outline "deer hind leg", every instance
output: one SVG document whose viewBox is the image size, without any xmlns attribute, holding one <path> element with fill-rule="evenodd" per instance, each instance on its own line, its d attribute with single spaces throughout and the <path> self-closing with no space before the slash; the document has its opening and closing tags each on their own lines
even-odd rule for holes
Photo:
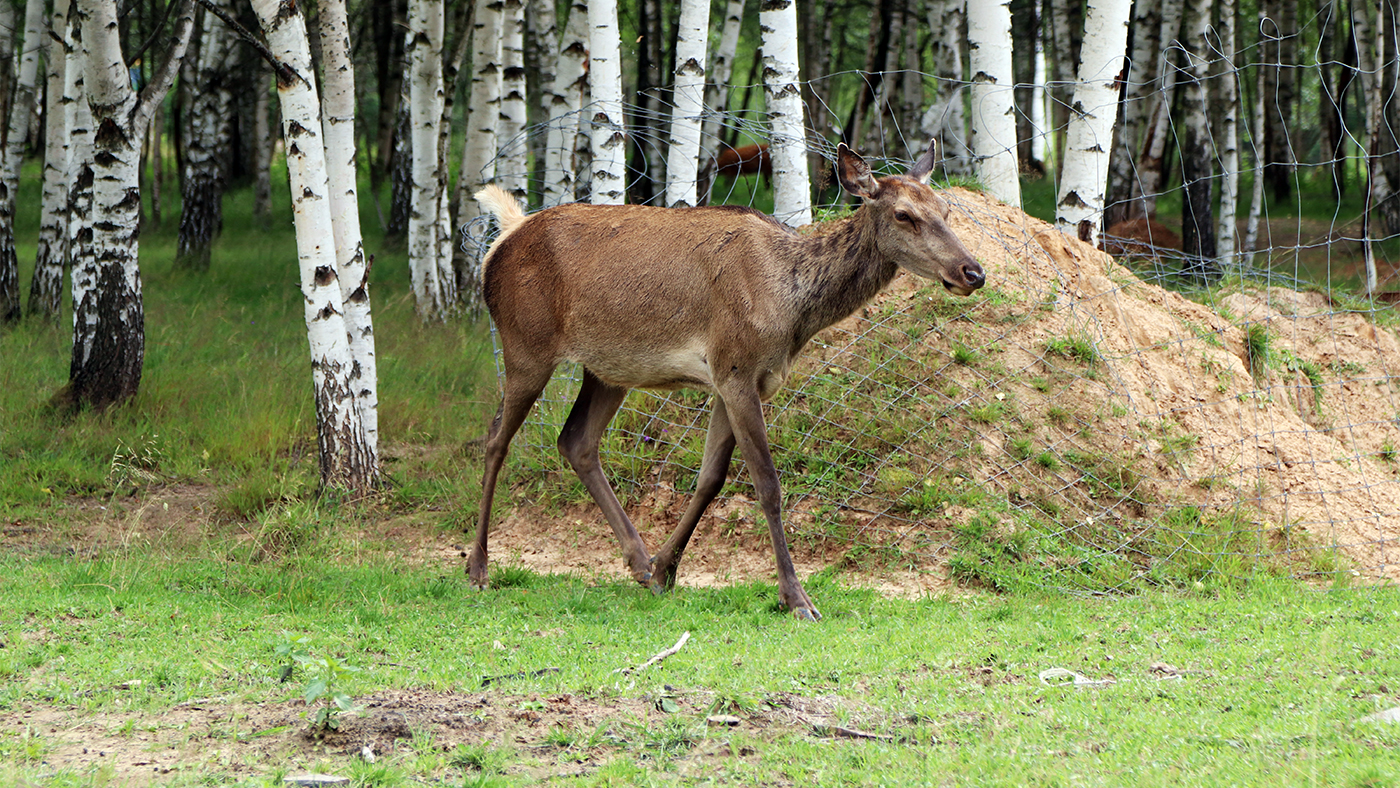
<svg viewBox="0 0 1400 788">
<path fill-rule="evenodd" d="M 650 585 L 652 577 L 648 552 L 635 527 L 625 513 L 601 467 L 598 448 L 606 428 L 625 398 L 627 389 L 605 383 L 585 369 L 581 390 L 558 438 L 558 448 L 584 484 L 610 524 L 623 549 L 625 559 L 634 578 L 642 585 Z"/>
<path fill-rule="evenodd" d="M 487 559 L 487 546 L 490 516 L 498 474 L 508 452 L 510 442 L 549 380 L 553 368 L 527 372 L 507 373 L 502 403 L 491 425 L 486 442 L 483 482 L 477 533 L 468 567 L 470 582 L 476 589 L 485 589 L 488 584 Z"/>
<path fill-rule="evenodd" d="M 741 454 L 747 465 L 768 524 L 778 571 L 780 601 L 800 620 L 819 620 L 821 615 L 803 588 L 797 577 L 788 548 L 782 521 L 782 496 L 777 473 L 768 444 L 759 395 L 755 387 L 733 388 L 723 392 L 731 423 Z"/>
<path fill-rule="evenodd" d="M 723 399 L 715 397 L 701 468 L 698 475 L 696 490 L 678 526 L 664 545 L 660 548 L 652 562 L 652 569 L 655 579 L 653 588 L 671 589 L 675 585 L 678 565 L 700 519 L 725 482 L 735 444 L 735 438 Z"/>
</svg>

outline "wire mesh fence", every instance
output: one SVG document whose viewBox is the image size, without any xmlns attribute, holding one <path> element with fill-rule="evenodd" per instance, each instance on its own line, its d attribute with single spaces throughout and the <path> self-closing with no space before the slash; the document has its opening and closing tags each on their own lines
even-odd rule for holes
<svg viewBox="0 0 1400 788">
<path fill-rule="evenodd" d="M 1260 205 L 1258 247 L 1215 261 L 1208 282 L 1187 275 L 1195 261 L 1170 227 L 1185 200 L 1179 174 L 1154 196 L 1159 213 L 1130 235 L 1103 239 L 1113 257 L 981 193 L 965 178 L 946 189 L 952 228 L 987 270 L 988 286 L 965 299 L 904 273 L 866 308 L 818 335 L 764 414 L 784 489 L 787 526 L 796 538 L 837 545 L 849 561 L 868 567 L 924 569 L 998 587 L 1035 586 L 1102 594 L 1152 585 L 1225 584 L 1263 572 L 1340 582 L 1400 579 L 1400 341 L 1392 308 L 1383 294 L 1356 295 L 1368 243 L 1387 282 L 1400 238 L 1382 226 L 1365 227 L 1363 201 L 1333 197 L 1331 179 L 1341 170 L 1359 192 L 1376 162 L 1357 139 L 1343 151 L 1320 153 L 1320 120 L 1289 127 L 1294 201 Z M 711 394 L 636 391 L 614 419 L 602 448 L 604 467 L 640 527 L 666 530 L 683 508 L 701 462 Z M 562 367 L 512 446 L 513 483 L 535 489 L 582 489 L 555 450 L 555 440 L 577 390 L 579 371 Z M 629 173 L 633 198 L 665 190 L 637 188 L 646 180 L 661 184 L 665 126 L 670 111 L 628 107 L 637 149 Z M 896 113 L 875 113 L 880 128 L 863 136 L 859 147 L 878 169 L 900 173 L 926 143 L 927 129 L 908 129 Z M 735 460 L 727 486 L 700 526 L 766 530 L 742 462 Z M 701 178 L 710 200 L 772 210 L 762 174 Z M 726 144 L 761 142 L 766 132 L 762 113 L 745 110 L 720 117 Z M 1242 194 L 1264 175 L 1263 143 L 1243 124 Z M 829 167 L 835 148 L 825 135 L 840 122 L 834 111 L 811 132 L 814 172 Z M 814 189 L 828 216 L 849 210 L 824 178 L 814 175 Z M 1302 86 L 1326 83 L 1315 63 L 1298 67 Z M 1027 207 L 1054 190 L 1031 181 Z M 1245 82 L 1234 69 L 1215 68 L 1212 79 Z M 1217 192 L 1223 181 L 1218 158 L 1210 177 Z M 967 162 L 947 159 L 947 172 L 964 172 Z M 1055 130 L 1046 129 L 1044 151 L 1055 150 Z M 513 145 L 545 134 L 539 125 Z M 1300 117 L 1320 102 L 1303 98 Z"/>
</svg>

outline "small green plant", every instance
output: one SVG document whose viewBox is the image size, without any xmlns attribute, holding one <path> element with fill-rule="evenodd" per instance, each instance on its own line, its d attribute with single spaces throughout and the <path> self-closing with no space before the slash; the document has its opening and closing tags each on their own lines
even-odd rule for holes
<svg viewBox="0 0 1400 788">
<path fill-rule="evenodd" d="M 1101 360 L 1101 355 L 1095 346 L 1088 338 L 1081 336 L 1055 338 L 1047 341 L 1045 347 L 1048 352 L 1064 357 L 1088 366 L 1092 366 Z"/>
<path fill-rule="evenodd" d="M 959 342 L 954 342 L 952 357 L 955 364 L 966 366 L 974 366 L 981 360 L 981 354 L 977 351 Z"/>
<path fill-rule="evenodd" d="M 1274 353 L 1271 335 L 1266 326 L 1260 323 L 1252 323 L 1245 328 L 1245 334 L 1244 345 L 1247 363 L 1253 376 L 1258 379 L 1263 377 L 1272 361 Z"/>
<path fill-rule="evenodd" d="M 1395 463 L 1397 460 L 1397 451 L 1394 445 L 1390 441 L 1386 441 L 1382 446 L 1378 455 L 1380 459 L 1388 463 Z"/>
<path fill-rule="evenodd" d="M 345 712 L 358 713 L 359 708 L 344 687 L 348 678 L 361 670 L 329 656 L 315 656 L 310 653 L 308 636 L 289 636 L 274 649 L 282 662 L 279 681 L 288 681 L 299 666 L 305 669 L 307 678 L 301 693 L 308 706 L 316 706 L 315 710 L 306 714 L 313 731 L 322 732 L 339 728 L 339 714 Z"/>
</svg>

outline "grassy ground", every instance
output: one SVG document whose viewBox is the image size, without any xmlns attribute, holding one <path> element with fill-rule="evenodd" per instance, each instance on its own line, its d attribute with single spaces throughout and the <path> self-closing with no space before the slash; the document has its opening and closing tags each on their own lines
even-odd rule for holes
<svg viewBox="0 0 1400 788">
<path fill-rule="evenodd" d="M 274 785 L 286 772 L 314 769 L 352 775 L 363 785 L 570 783 L 584 785 L 691 784 L 1388 785 L 1398 781 L 1396 728 L 1357 720 L 1400 702 L 1397 598 L 1389 589 L 1321 591 L 1276 579 L 1105 599 L 966 591 L 912 602 L 881 599 L 833 569 L 807 581 L 827 620 L 802 628 L 775 609 L 771 584 L 687 590 L 656 599 L 630 586 L 498 568 L 491 592 L 470 593 L 457 562 L 409 560 L 407 543 L 456 537 L 477 503 L 474 447 L 496 402 L 489 339 L 481 325 L 420 325 L 412 314 L 403 255 L 384 243 L 367 211 L 389 490 L 381 500 L 358 506 L 315 501 L 314 427 L 290 222 L 257 227 L 246 191 L 229 196 L 224 234 L 207 277 L 173 270 L 174 220 L 142 232 L 149 353 L 141 393 L 132 404 L 109 413 L 60 418 L 44 404 L 67 377 L 68 327 L 25 322 L 0 339 L 0 785 Z M 158 490 L 196 488 L 211 525 L 175 542 L 128 530 L 84 539 L 106 508 L 146 506 Z M 339 730 L 313 732 L 314 715 L 339 690 L 365 710 L 338 713 Z M 616 674 L 671 645 L 687 630 L 692 638 L 679 653 L 635 675 Z M 1103 683 L 1059 688 L 1042 682 L 1041 673 L 1059 667 Z M 35 219 L 20 220 L 22 281 L 28 283 Z M 384 523 L 416 517 L 415 527 L 386 536 Z M 738 718 L 735 727 L 710 725 L 714 713 Z M 378 754 L 372 765 L 358 756 L 366 743 Z M 273 215 L 288 217 L 285 193 Z"/>
<path fill-rule="evenodd" d="M 654 597 L 635 587 L 498 570 L 493 591 L 473 594 L 459 573 L 403 564 L 388 545 L 360 542 L 350 550 L 342 538 L 344 512 L 325 511 L 300 547 L 259 563 L 231 544 L 205 545 L 198 555 L 143 548 L 84 556 L 9 553 L 0 558 L 5 584 L 0 613 L 0 783 L 37 785 L 275 785 L 287 773 L 311 770 L 354 776 L 361 785 L 519 785 L 544 780 L 577 785 L 1393 785 L 1399 778 L 1400 727 L 1358 720 L 1397 701 L 1400 625 L 1394 591 L 1309 589 L 1269 583 L 1226 597 L 1155 594 L 1106 599 L 972 594 L 905 602 L 845 588 L 829 574 L 808 584 L 827 615 L 820 626 L 801 626 L 774 610 L 772 588 L 749 585 Z M 340 728 L 319 738 L 309 733 L 316 708 L 300 701 L 319 674 L 303 663 L 281 684 L 285 646 L 297 639 L 306 656 L 352 667 L 331 680 L 365 710 L 336 714 Z M 692 635 L 680 652 L 634 675 L 616 673 L 673 644 L 683 631 Z M 1041 674 L 1059 667 L 1100 684 L 1052 687 L 1066 679 Z M 106 753 L 101 757 L 73 756 L 74 741 Z M 451 725 L 432 709 L 467 708 Z M 190 705 L 209 712 L 206 723 L 181 716 Z M 738 718 L 734 727 L 706 724 L 714 713 Z M 358 755 L 367 742 L 377 751 L 374 765 Z"/>
</svg>

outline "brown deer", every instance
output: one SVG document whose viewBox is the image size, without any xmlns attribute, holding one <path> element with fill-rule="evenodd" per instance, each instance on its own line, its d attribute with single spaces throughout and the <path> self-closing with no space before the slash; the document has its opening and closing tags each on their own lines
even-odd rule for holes
<svg viewBox="0 0 1400 788">
<path fill-rule="evenodd" d="M 865 200 L 852 216 L 801 234 L 754 210 L 724 206 L 678 209 L 638 206 L 562 205 L 527 216 L 513 197 L 491 185 L 475 197 L 496 215 L 502 231 L 483 261 L 483 295 L 500 336 L 505 374 L 503 401 L 488 433 L 478 529 L 467 572 L 476 588 L 487 586 L 487 536 L 495 484 L 511 440 L 559 363 L 573 360 L 584 367 L 581 390 L 556 443 L 614 529 L 633 577 L 657 593 L 674 587 L 678 564 L 703 512 L 722 487 L 736 443 L 750 471 L 769 529 L 777 562 L 780 601 L 800 619 L 821 618 L 796 576 L 782 527 L 780 482 L 768 446 L 761 405 L 781 387 L 799 353 L 816 333 L 855 312 L 891 281 L 900 267 L 942 283 L 953 294 L 968 295 L 985 283 L 984 271 L 945 223 L 949 208 L 926 184 L 935 162 L 933 145 L 906 175 L 875 178 L 861 157 L 841 144 L 836 168 L 841 186 Z M 603 432 L 631 388 L 709 390 L 716 395 L 695 493 L 674 534 L 652 559 L 601 469 L 598 451 Z"/>
<path fill-rule="evenodd" d="M 766 178 L 771 177 L 771 159 L 768 144 L 752 144 L 736 148 L 728 147 L 720 152 L 716 160 L 716 175 L 736 178 L 742 175 L 761 174 Z"/>
</svg>

